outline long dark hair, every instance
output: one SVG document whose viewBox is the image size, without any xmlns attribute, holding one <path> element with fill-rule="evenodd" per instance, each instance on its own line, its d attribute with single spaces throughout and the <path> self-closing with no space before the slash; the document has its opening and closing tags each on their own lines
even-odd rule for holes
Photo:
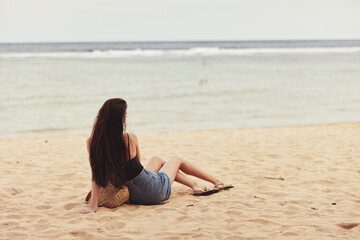
<svg viewBox="0 0 360 240">
<path fill-rule="evenodd" d="M 100 187 L 106 187 L 110 183 L 120 189 L 125 183 L 125 172 L 124 168 L 127 160 L 129 159 L 127 148 L 124 139 L 125 127 L 125 117 L 127 106 L 127 104 L 125 100 L 118 98 L 114 98 L 106 101 L 99 111 L 95 120 L 90 141 L 90 163 L 92 171 L 92 178 Z"/>
</svg>

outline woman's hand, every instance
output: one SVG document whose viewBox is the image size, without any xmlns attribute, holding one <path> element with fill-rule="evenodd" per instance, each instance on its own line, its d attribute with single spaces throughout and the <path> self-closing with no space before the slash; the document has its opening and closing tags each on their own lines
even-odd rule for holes
<svg viewBox="0 0 360 240">
<path fill-rule="evenodd" d="M 85 208 L 87 209 L 81 209 L 75 212 L 78 214 L 86 214 L 94 212 L 94 213 L 97 212 L 89 208 Z"/>
</svg>

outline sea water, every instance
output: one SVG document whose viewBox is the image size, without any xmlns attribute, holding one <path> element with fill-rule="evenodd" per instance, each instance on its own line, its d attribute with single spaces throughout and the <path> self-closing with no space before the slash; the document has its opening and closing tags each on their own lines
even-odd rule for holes
<svg viewBox="0 0 360 240">
<path fill-rule="evenodd" d="M 146 42 L 92 43 L 36 43 L 0 44 L 0 138 L 38 136 L 90 134 L 94 120 L 100 107 L 109 98 L 117 97 L 125 99 L 128 103 L 127 131 L 136 132 L 147 132 L 236 128 L 352 122 L 360 121 L 360 41 L 266 41 L 198 42 Z"/>
</svg>

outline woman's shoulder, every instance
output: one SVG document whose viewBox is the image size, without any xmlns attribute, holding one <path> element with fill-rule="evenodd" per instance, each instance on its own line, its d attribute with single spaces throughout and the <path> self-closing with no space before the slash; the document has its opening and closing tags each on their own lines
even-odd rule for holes
<svg viewBox="0 0 360 240">
<path fill-rule="evenodd" d="M 137 137 L 135 133 L 127 133 L 129 136 L 131 142 L 139 143 L 138 142 L 138 141 Z"/>
<path fill-rule="evenodd" d="M 86 141 L 86 145 L 89 147 L 91 143 L 92 137 L 90 137 L 92 136 L 88 137 Z"/>
</svg>

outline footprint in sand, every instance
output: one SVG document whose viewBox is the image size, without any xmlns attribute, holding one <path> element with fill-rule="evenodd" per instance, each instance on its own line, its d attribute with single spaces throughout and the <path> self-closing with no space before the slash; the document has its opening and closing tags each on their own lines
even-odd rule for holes
<svg viewBox="0 0 360 240">
<path fill-rule="evenodd" d="M 109 216 L 105 216 L 98 219 L 98 220 L 102 222 L 108 222 L 119 219 L 118 217 L 114 218 L 116 217 Z"/>
<path fill-rule="evenodd" d="M 77 206 L 77 204 L 71 203 L 64 205 L 64 209 L 69 210 L 70 210 Z"/>
<path fill-rule="evenodd" d="M 17 222 L 13 221 L 9 221 L 1 223 L 2 226 L 5 227 L 16 226 L 21 225 Z"/>
<path fill-rule="evenodd" d="M 66 179 L 71 177 L 75 174 L 73 173 L 68 173 L 66 174 L 62 174 L 57 176 L 62 179 Z"/>
<path fill-rule="evenodd" d="M 321 190 L 326 193 L 330 193 L 332 190 L 329 188 L 325 188 Z"/>
<path fill-rule="evenodd" d="M 360 224 L 358 223 L 341 223 L 336 225 L 344 229 L 351 229 L 358 226 Z"/>
<path fill-rule="evenodd" d="M 80 220 L 77 219 L 68 221 L 67 220 L 67 224 L 76 224 L 80 222 L 78 221 Z"/>
<path fill-rule="evenodd" d="M 18 189 L 12 188 L 9 190 L 10 195 L 14 196 L 21 193 L 22 192 Z"/>
<path fill-rule="evenodd" d="M 185 221 L 188 217 L 186 216 L 182 216 L 177 218 L 176 219 L 177 222 L 181 222 Z"/>
<path fill-rule="evenodd" d="M 286 232 L 281 235 L 285 236 L 298 236 L 298 234 L 291 232 Z"/>
<path fill-rule="evenodd" d="M 34 207 L 39 210 L 46 210 L 51 208 L 53 206 L 45 205 L 41 205 Z"/>
<path fill-rule="evenodd" d="M 106 230 L 111 230 L 111 231 L 116 229 L 120 229 L 126 226 L 126 223 L 125 222 L 117 221 L 113 221 L 111 222 L 107 222 L 106 226 L 105 227 Z"/>
<path fill-rule="evenodd" d="M 83 239 L 89 239 L 89 236 L 91 236 L 87 233 L 83 231 L 73 231 L 69 233 L 72 234 L 70 235 L 77 237 L 81 237 Z"/>
<path fill-rule="evenodd" d="M 287 215 L 294 215 L 298 213 L 297 211 L 285 211 L 284 214 Z"/>
<path fill-rule="evenodd" d="M 275 223 L 275 222 L 260 218 L 255 218 L 257 219 L 252 219 L 248 221 L 253 222 L 260 224 L 265 225 L 271 224 L 278 225 L 278 223 Z"/>
<path fill-rule="evenodd" d="M 82 189 L 86 187 L 87 185 L 88 184 L 80 183 L 75 183 L 77 184 L 73 184 L 72 187 L 75 188 L 81 188 Z"/>
<path fill-rule="evenodd" d="M 273 159 L 281 157 L 280 155 L 274 154 L 267 154 L 266 156 Z"/>
</svg>

